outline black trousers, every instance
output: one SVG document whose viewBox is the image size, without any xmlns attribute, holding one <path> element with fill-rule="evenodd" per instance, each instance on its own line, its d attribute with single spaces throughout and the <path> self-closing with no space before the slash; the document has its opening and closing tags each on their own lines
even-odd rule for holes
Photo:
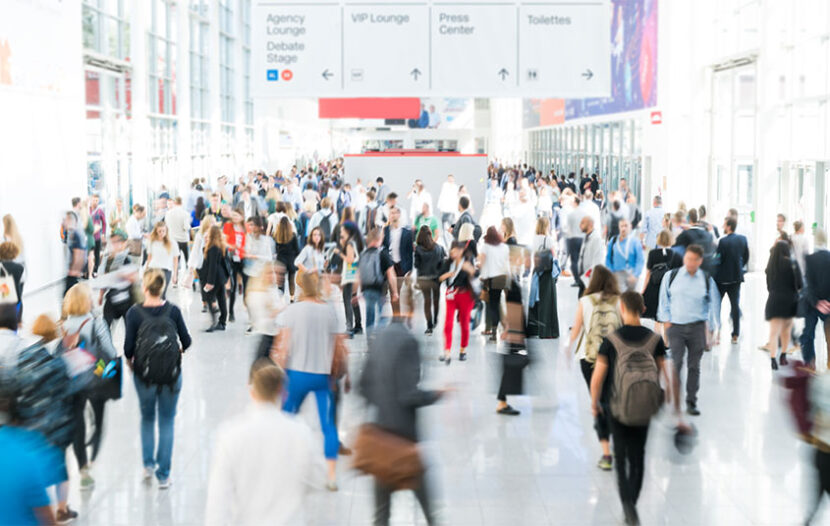
<svg viewBox="0 0 830 526">
<path fill-rule="evenodd" d="M 736 337 L 740 335 L 740 318 L 741 314 L 739 305 L 740 299 L 740 291 L 741 285 L 740 281 L 735 283 L 723 284 L 719 283 L 717 285 L 722 302 L 724 295 L 728 295 L 730 303 L 730 315 L 732 323 L 732 336 Z"/>
<path fill-rule="evenodd" d="M 570 268 L 573 276 L 579 276 L 579 271 L 578 266 L 579 260 L 579 256 L 583 240 L 581 237 L 568 237 L 566 240 L 566 247 L 570 262 Z"/>
<path fill-rule="evenodd" d="M 440 283 L 434 279 L 430 278 L 418 278 L 418 287 L 422 292 L 424 304 L 424 313 L 428 329 L 434 329 L 437 323 L 440 305 Z"/>
<path fill-rule="evenodd" d="M 95 427 L 90 442 L 92 449 L 91 460 L 95 460 L 99 451 L 104 421 L 104 412 L 105 400 L 90 399 L 85 395 L 80 393 L 75 395 L 72 404 L 72 411 L 74 426 L 73 438 L 72 442 L 73 450 L 77 460 L 79 468 L 86 467 L 89 463 L 89 459 L 87 454 L 86 425 L 84 415 L 84 410 L 88 399 L 93 409 Z"/>
<path fill-rule="evenodd" d="M 177 242 L 178 248 L 180 252 L 181 253 L 186 266 L 189 260 L 189 243 L 187 242 Z"/>
<path fill-rule="evenodd" d="M 215 311 L 213 306 L 214 302 L 217 304 L 219 312 L 219 317 L 218 322 L 223 325 L 227 323 L 228 314 L 228 310 L 226 298 L 226 293 L 224 284 L 217 284 L 208 294 L 209 310 L 210 308 L 212 315 Z"/>
<path fill-rule="evenodd" d="M 66 276 L 65 279 L 65 288 L 64 295 L 65 295 L 67 291 L 80 281 L 80 278 L 75 276 Z"/>
<path fill-rule="evenodd" d="M 814 460 L 814 465 L 817 471 L 816 487 L 814 488 L 814 492 L 811 498 L 810 508 L 805 523 L 809 525 L 820 507 L 824 493 L 830 497 L 830 453 L 816 449 Z"/>
<path fill-rule="evenodd" d="M 636 504 L 642 487 L 644 472 L 644 463 L 645 447 L 648 434 L 648 426 L 627 426 L 617 421 L 613 417 L 609 416 L 612 433 L 614 438 L 613 443 L 619 492 L 622 503 Z"/>
<path fill-rule="evenodd" d="M 116 320 L 121 318 L 125 318 L 127 312 L 132 305 L 130 302 L 125 302 L 121 304 L 115 305 L 106 299 L 103 308 L 103 317 L 107 325 L 111 328 L 112 323 Z"/>
<path fill-rule="evenodd" d="M 346 326 L 347 333 L 358 327 L 362 327 L 362 321 L 359 304 L 352 301 L 355 290 L 356 283 L 349 283 L 342 285 L 342 296 L 344 307 L 347 328 Z"/>
<path fill-rule="evenodd" d="M 232 316 L 234 313 L 235 302 L 237 294 L 239 276 L 241 276 L 244 281 L 245 277 L 243 270 L 243 265 L 242 261 L 232 261 L 231 264 L 232 274 L 230 278 L 231 284 L 229 306 L 229 312 Z M 244 293 L 244 282 L 243 284 L 243 295 Z"/>
<path fill-rule="evenodd" d="M 607 415 L 608 411 L 606 409 L 596 417 L 594 426 L 599 440 L 609 440 L 610 436 L 610 429 Z M 583 358 L 580 362 L 581 371 L 588 387 L 589 393 L 590 393 L 591 378 L 593 373 L 593 364 L 584 359 Z"/>
<path fill-rule="evenodd" d="M 374 491 L 375 499 L 375 511 L 374 526 L 386 526 L 389 524 L 391 508 L 391 497 L 394 490 L 381 484 L 376 479 Z M 437 523 L 431 503 L 425 477 L 422 476 L 417 488 L 414 490 L 415 496 L 419 503 L 425 516 L 428 525 L 432 526 Z"/>
<path fill-rule="evenodd" d="M 93 273 L 97 273 L 101 260 L 101 253 L 102 243 L 101 239 L 94 240 L 94 246 L 93 250 L 94 254 L 94 264 Z"/>
<path fill-rule="evenodd" d="M 488 285 L 487 323 L 487 326 L 495 333 L 498 329 L 500 318 L 500 310 L 502 289 L 493 287 L 494 280 L 490 278 Z"/>
</svg>

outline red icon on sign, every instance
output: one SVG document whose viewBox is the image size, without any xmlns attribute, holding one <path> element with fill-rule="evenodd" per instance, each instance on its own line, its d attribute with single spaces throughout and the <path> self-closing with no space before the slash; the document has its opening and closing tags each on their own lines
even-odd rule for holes
<svg viewBox="0 0 830 526">
<path fill-rule="evenodd" d="M 290 69 L 286 69 L 281 72 L 281 76 L 284 81 L 290 81 L 293 77 L 293 73 Z"/>
</svg>

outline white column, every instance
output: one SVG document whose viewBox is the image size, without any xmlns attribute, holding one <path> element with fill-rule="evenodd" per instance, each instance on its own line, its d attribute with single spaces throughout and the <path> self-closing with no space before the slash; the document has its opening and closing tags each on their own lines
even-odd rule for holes
<svg viewBox="0 0 830 526">
<path fill-rule="evenodd" d="M 151 21 L 145 18 L 150 15 L 149 9 L 142 4 L 141 8 L 131 9 L 130 32 L 130 39 L 131 61 L 133 68 L 131 72 L 132 139 L 131 143 L 132 159 L 132 169 L 131 173 L 133 197 L 134 202 L 147 206 L 152 206 L 148 201 L 148 190 L 151 186 L 148 180 L 151 168 L 149 160 L 150 152 L 150 127 L 148 117 L 148 64 L 146 30 Z"/>
<path fill-rule="evenodd" d="M 169 182 L 176 186 L 170 189 L 181 196 L 186 195 L 192 176 L 191 110 L 190 75 L 190 21 L 189 6 L 187 2 L 178 2 L 175 7 L 176 11 L 177 38 L 176 47 L 176 73 L 175 86 L 177 97 L 177 116 L 178 120 L 177 133 L 177 149 L 178 167 L 177 180 Z"/>
<path fill-rule="evenodd" d="M 217 177 L 221 175 L 220 164 L 220 154 L 222 150 L 221 119 L 220 88 L 220 64 L 219 27 L 219 0 L 211 0 L 209 10 L 210 29 L 209 34 L 209 79 L 208 116 L 210 124 L 210 134 L 208 140 L 210 145 L 208 158 L 211 169 L 208 176 L 208 181 L 211 187 L 215 186 Z"/>
</svg>

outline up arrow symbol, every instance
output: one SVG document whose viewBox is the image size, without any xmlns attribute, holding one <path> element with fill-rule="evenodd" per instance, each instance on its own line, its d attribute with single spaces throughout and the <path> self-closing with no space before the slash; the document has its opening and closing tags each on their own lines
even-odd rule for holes
<svg viewBox="0 0 830 526">
<path fill-rule="evenodd" d="M 416 82 L 422 73 L 417 67 L 416 67 L 410 73 L 413 77 Z"/>
</svg>

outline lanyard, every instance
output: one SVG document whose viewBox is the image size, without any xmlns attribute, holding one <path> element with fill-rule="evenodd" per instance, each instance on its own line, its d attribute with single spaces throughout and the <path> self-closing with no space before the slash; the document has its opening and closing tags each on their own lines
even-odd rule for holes
<svg viewBox="0 0 830 526">
<path fill-rule="evenodd" d="M 625 251 L 623 252 L 620 248 L 620 241 L 618 237 L 616 245 L 618 249 L 623 256 L 626 263 L 630 252 L 630 246 L 631 238 L 627 238 L 626 241 Z"/>
</svg>

